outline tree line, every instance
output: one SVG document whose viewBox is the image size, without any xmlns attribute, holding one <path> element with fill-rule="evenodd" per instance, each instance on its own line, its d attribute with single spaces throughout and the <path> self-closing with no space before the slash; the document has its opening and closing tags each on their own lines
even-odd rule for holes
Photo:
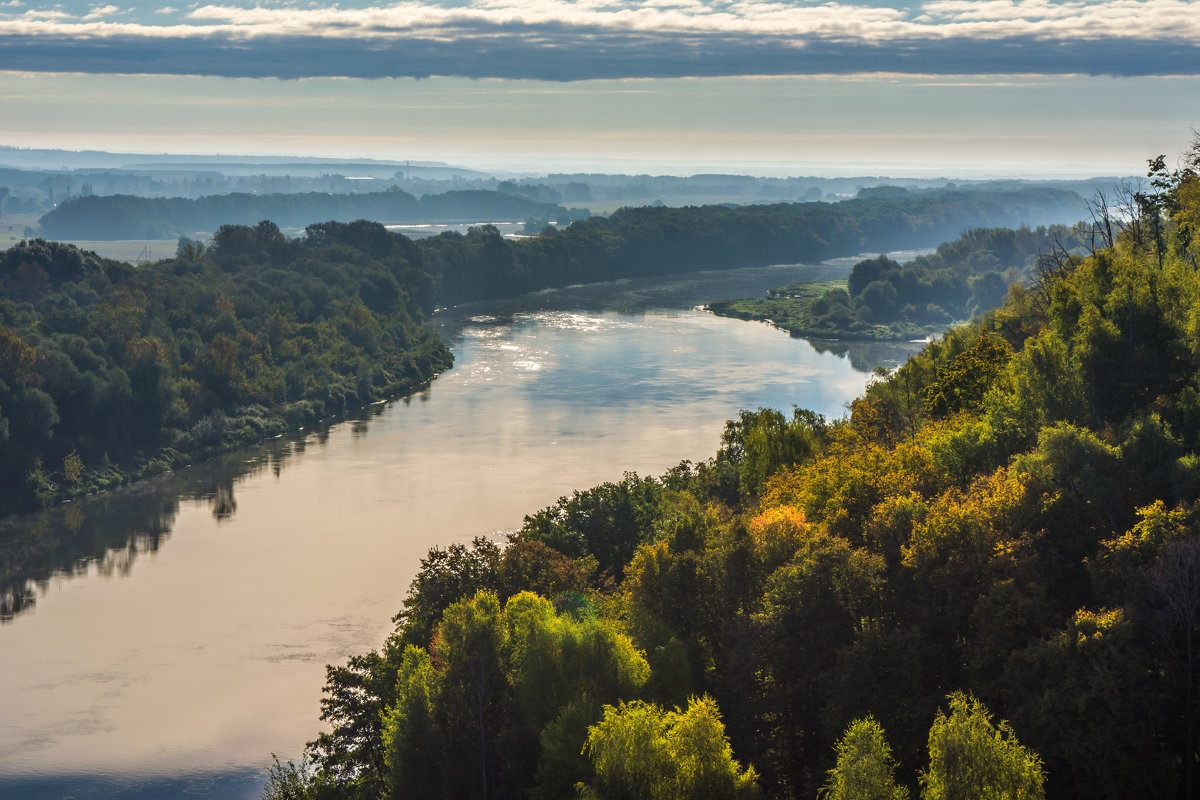
<svg viewBox="0 0 1200 800">
<path fill-rule="evenodd" d="M 418 242 L 431 266 L 442 278 L 440 302 L 454 303 L 577 283 L 705 270 L 788 263 L 813 263 L 833 257 L 933 245 L 959 236 L 963 230 L 986 225 L 1020 225 L 1031 220 L 1074 221 L 1083 209 L 1083 200 L 1073 193 L 1048 189 L 1032 188 L 994 192 L 947 190 L 829 203 L 802 203 L 746 206 L 646 207 L 622 209 L 609 216 L 577 221 L 564 228 L 548 227 L 538 236 L 508 241 L 490 226 L 478 226 L 466 234 L 446 233 Z"/>
<path fill-rule="evenodd" d="M 413 243 L 372 223 L 315 225 L 304 239 L 287 239 L 272 222 L 253 227 L 223 226 L 209 247 L 185 241 L 174 258 L 137 268 L 47 240 L 26 241 L 0 254 L 0 487 L 8 510 L 81 493 L 135 477 L 159 473 L 234 446 L 255 441 L 418 387 L 451 364 L 451 354 L 424 322 L 436 298 L 436 279 L 421 269 Z"/>
<path fill-rule="evenodd" d="M 894 373 L 882 373 L 839 421 L 806 412 L 746 411 L 727 423 L 719 452 L 705 463 L 683 463 L 658 478 L 636 475 L 577 492 L 533 514 L 502 547 L 486 539 L 432 550 L 424 560 L 382 649 L 328 668 L 322 718 L 330 727 L 311 744 L 304 763 L 276 765 L 265 797 L 705 797 L 1038 798 L 1196 797 L 1200 645 L 1200 271 L 1200 152 L 1199 145 L 1163 181 L 1137 230 L 1117 229 L 1112 247 L 1043 263 L 1030 288 L 1012 287 L 1002 307 L 948 333 Z"/>
<path fill-rule="evenodd" d="M 92 240 L 144 239 L 167 239 L 214 231 L 226 224 L 252 225 L 266 218 L 285 228 L 302 228 L 317 220 L 348 222 L 363 219 L 392 223 L 428 221 L 447 222 L 499 219 L 521 220 L 531 218 L 571 221 L 573 213 L 562 207 L 496 191 L 460 190 L 418 197 L 394 187 L 386 191 L 356 194 L 316 192 L 259 194 L 241 192 L 193 198 L 167 198 L 126 195 L 78 196 L 64 201 L 39 218 L 42 234 L 53 238 Z"/>
<path fill-rule="evenodd" d="M 938 334 L 951 323 L 964 321 L 1001 304 L 1011 283 L 1027 284 L 1034 277 L 1040 261 L 1055 253 L 1083 252 L 1093 243 L 1092 226 L 1082 222 L 1071 226 L 1059 225 L 1013 228 L 977 228 L 966 231 L 959 238 L 938 245 L 936 251 L 901 264 L 885 255 L 855 263 L 844 285 L 796 284 L 772 289 L 765 298 L 718 301 L 707 306 L 714 313 L 744 319 L 770 320 L 773 324 L 797 335 L 832 338 L 895 339 Z"/>
</svg>

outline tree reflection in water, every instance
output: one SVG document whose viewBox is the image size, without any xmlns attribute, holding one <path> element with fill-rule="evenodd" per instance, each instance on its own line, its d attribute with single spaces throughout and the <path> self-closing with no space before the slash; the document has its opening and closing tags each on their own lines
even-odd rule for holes
<svg viewBox="0 0 1200 800">
<path fill-rule="evenodd" d="M 242 481 L 269 469 L 277 479 L 288 464 L 297 463 L 310 445 L 325 446 L 334 422 L 317 428 L 216 457 L 198 465 L 60 506 L 0 520 L 0 625 L 34 609 L 38 597 L 48 592 L 52 580 L 86 576 L 94 569 L 102 578 L 127 577 L 140 557 L 156 553 L 168 539 L 182 502 L 207 503 L 217 521 L 230 520 L 237 510 L 235 487 Z M 388 404 L 376 404 L 349 417 L 354 437 L 366 436 L 371 419 L 383 413 Z"/>
<path fill-rule="evenodd" d="M 848 358 L 852 368 L 860 372 L 873 372 L 879 365 L 890 369 L 898 367 L 911 355 L 921 349 L 923 343 L 912 343 L 910 348 L 895 341 L 853 341 L 810 339 L 804 339 L 818 354 L 830 353 L 841 358 Z M 804 338 L 794 334 L 792 338 Z"/>
</svg>

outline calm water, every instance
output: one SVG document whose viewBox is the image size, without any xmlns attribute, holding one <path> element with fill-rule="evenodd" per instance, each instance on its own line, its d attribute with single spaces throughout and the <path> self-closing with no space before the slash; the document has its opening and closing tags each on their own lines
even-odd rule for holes
<svg viewBox="0 0 1200 800">
<path fill-rule="evenodd" d="M 724 421 L 745 407 L 801 405 L 838 417 L 878 364 L 896 365 L 913 346 L 816 347 L 765 325 L 723 319 L 693 309 L 701 301 L 760 293 L 768 287 L 844 269 L 853 259 L 819 268 L 778 267 L 666 280 L 585 286 L 439 312 L 435 321 L 456 355 L 456 365 L 418 396 L 374 407 L 353 419 L 221 458 L 170 476 L 0 525 L 0 797 L 256 797 L 270 752 L 293 758 L 316 733 L 325 664 L 379 646 L 420 560 L 431 546 L 515 530 L 523 516 L 576 489 L 619 478 L 626 469 L 656 475 L 683 459 L 702 460 L 715 452 Z"/>
</svg>

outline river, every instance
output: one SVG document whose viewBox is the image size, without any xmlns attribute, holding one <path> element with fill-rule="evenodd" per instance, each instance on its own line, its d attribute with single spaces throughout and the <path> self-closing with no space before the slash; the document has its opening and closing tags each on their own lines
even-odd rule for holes
<svg viewBox="0 0 1200 800">
<path fill-rule="evenodd" d="M 455 354 L 456 365 L 416 396 L 372 407 L 346 420 L 279 439 L 150 481 L 0 524 L 0 797 L 258 797 L 271 752 L 294 758 L 316 733 L 325 665 L 380 645 L 427 549 L 484 535 L 501 538 L 528 514 L 577 489 L 620 478 L 625 470 L 657 475 L 683 459 L 702 460 L 715 453 L 724 421 L 742 408 L 803 406 L 837 418 L 868 381 L 875 365 L 897 365 L 916 345 L 814 345 L 768 326 L 716 317 L 694 307 L 718 298 L 757 295 L 770 286 L 846 273 L 854 258 L 814 267 L 776 267 L 584 286 L 441 310 L 433 321 Z"/>
</svg>

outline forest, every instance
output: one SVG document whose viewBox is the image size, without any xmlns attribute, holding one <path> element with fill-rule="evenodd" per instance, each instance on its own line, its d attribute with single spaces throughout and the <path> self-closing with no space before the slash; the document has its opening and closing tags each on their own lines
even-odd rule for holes
<svg viewBox="0 0 1200 800">
<path fill-rule="evenodd" d="M 322 718 L 327 724 L 300 764 L 277 762 L 263 797 L 624 798 L 1063 798 L 1196 797 L 1200 606 L 1200 148 L 1199 141 L 1176 171 L 1152 161 L 1153 189 L 1094 253 L 1043 259 L 1030 287 L 1013 286 L 1001 307 L 949 332 L 893 373 L 881 372 L 842 420 L 827 420 L 807 411 L 746 410 L 726 425 L 720 450 L 710 460 L 580 490 L 533 514 L 503 546 L 484 538 L 429 551 L 382 648 L 328 668 Z"/>
<path fill-rule="evenodd" d="M 987 221 L 1078 214 L 1078 196 L 1058 190 L 1027 189 L 995 193 L 943 192 L 829 204 L 629 209 L 511 241 L 490 224 L 413 241 L 370 221 L 314 223 L 297 239 L 286 238 L 274 222 L 220 226 L 208 246 L 181 236 L 176 257 L 136 268 L 45 240 L 29 240 L 0 254 L 0 481 L 6 510 L 33 507 L 171 469 L 225 449 L 265 438 L 415 388 L 451 364 L 451 356 L 423 320 L 437 306 L 581 282 L 773 263 L 794 263 L 936 240 L 947 231 Z M 338 203 L 373 195 L 337 195 Z"/>
<path fill-rule="evenodd" d="M 538 236 L 508 241 L 490 226 L 479 226 L 466 234 L 446 233 L 417 242 L 442 279 L 439 302 L 449 304 L 584 282 L 783 263 L 814 263 L 831 257 L 933 245 L 959 236 L 965 230 L 983 225 L 1016 226 L 1031 219 L 1074 221 L 1083 211 L 1083 200 L 1073 193 L 1059 190 L 1027 188 L 1009 191 L 981 191 L 941 190 L 835 203 L 804 203 L 729 207 L 717 205 L 676 208 L 648 206 L 622 209 L 607 217 L 592 217 L 563 228 L 548 227 Z"/>
<path fill-rule="evenodd" d="M 1091 224 L 1081 222 L 1069 227 L 1062 225 L 1017 228 L 979 228 L 966 231 L 958 239 L 940 244 L 934 252 L 900 264 L 884 255 L 856 263 L 844 284 L 797 284 L 773 288 L 765 298 L 717 301 L 706 306 L 712 312 L 741 319 L 768 320 L 776 326 L 801 336 L 874 340 L 922 338 L 939 334 L 948 326 L 1000 305 L 1011 283 L 1028 284 L 1042 260 L 1095 250 L 1096 238 Z"/>
<path fill-rule="evenodd" d="M 410 241 L 371 223 L 314 225 L 303 239 L 287 239 L 272 222 L 253 227 L 223 226 L 208 247 L 185 240 L 175 258 L 138 268 L 100 258 L 65 244 L 31 240 L 0 253 L 0 491 L 6 511 L 85 493 L 134 478 L 161 473 L 237 445 L 251 443 L 418 387 L 451 364 L 452 355 L 423 322 L 436 301 L 436 279 L 419 268 L 420 257 Z"/>
</svg>

